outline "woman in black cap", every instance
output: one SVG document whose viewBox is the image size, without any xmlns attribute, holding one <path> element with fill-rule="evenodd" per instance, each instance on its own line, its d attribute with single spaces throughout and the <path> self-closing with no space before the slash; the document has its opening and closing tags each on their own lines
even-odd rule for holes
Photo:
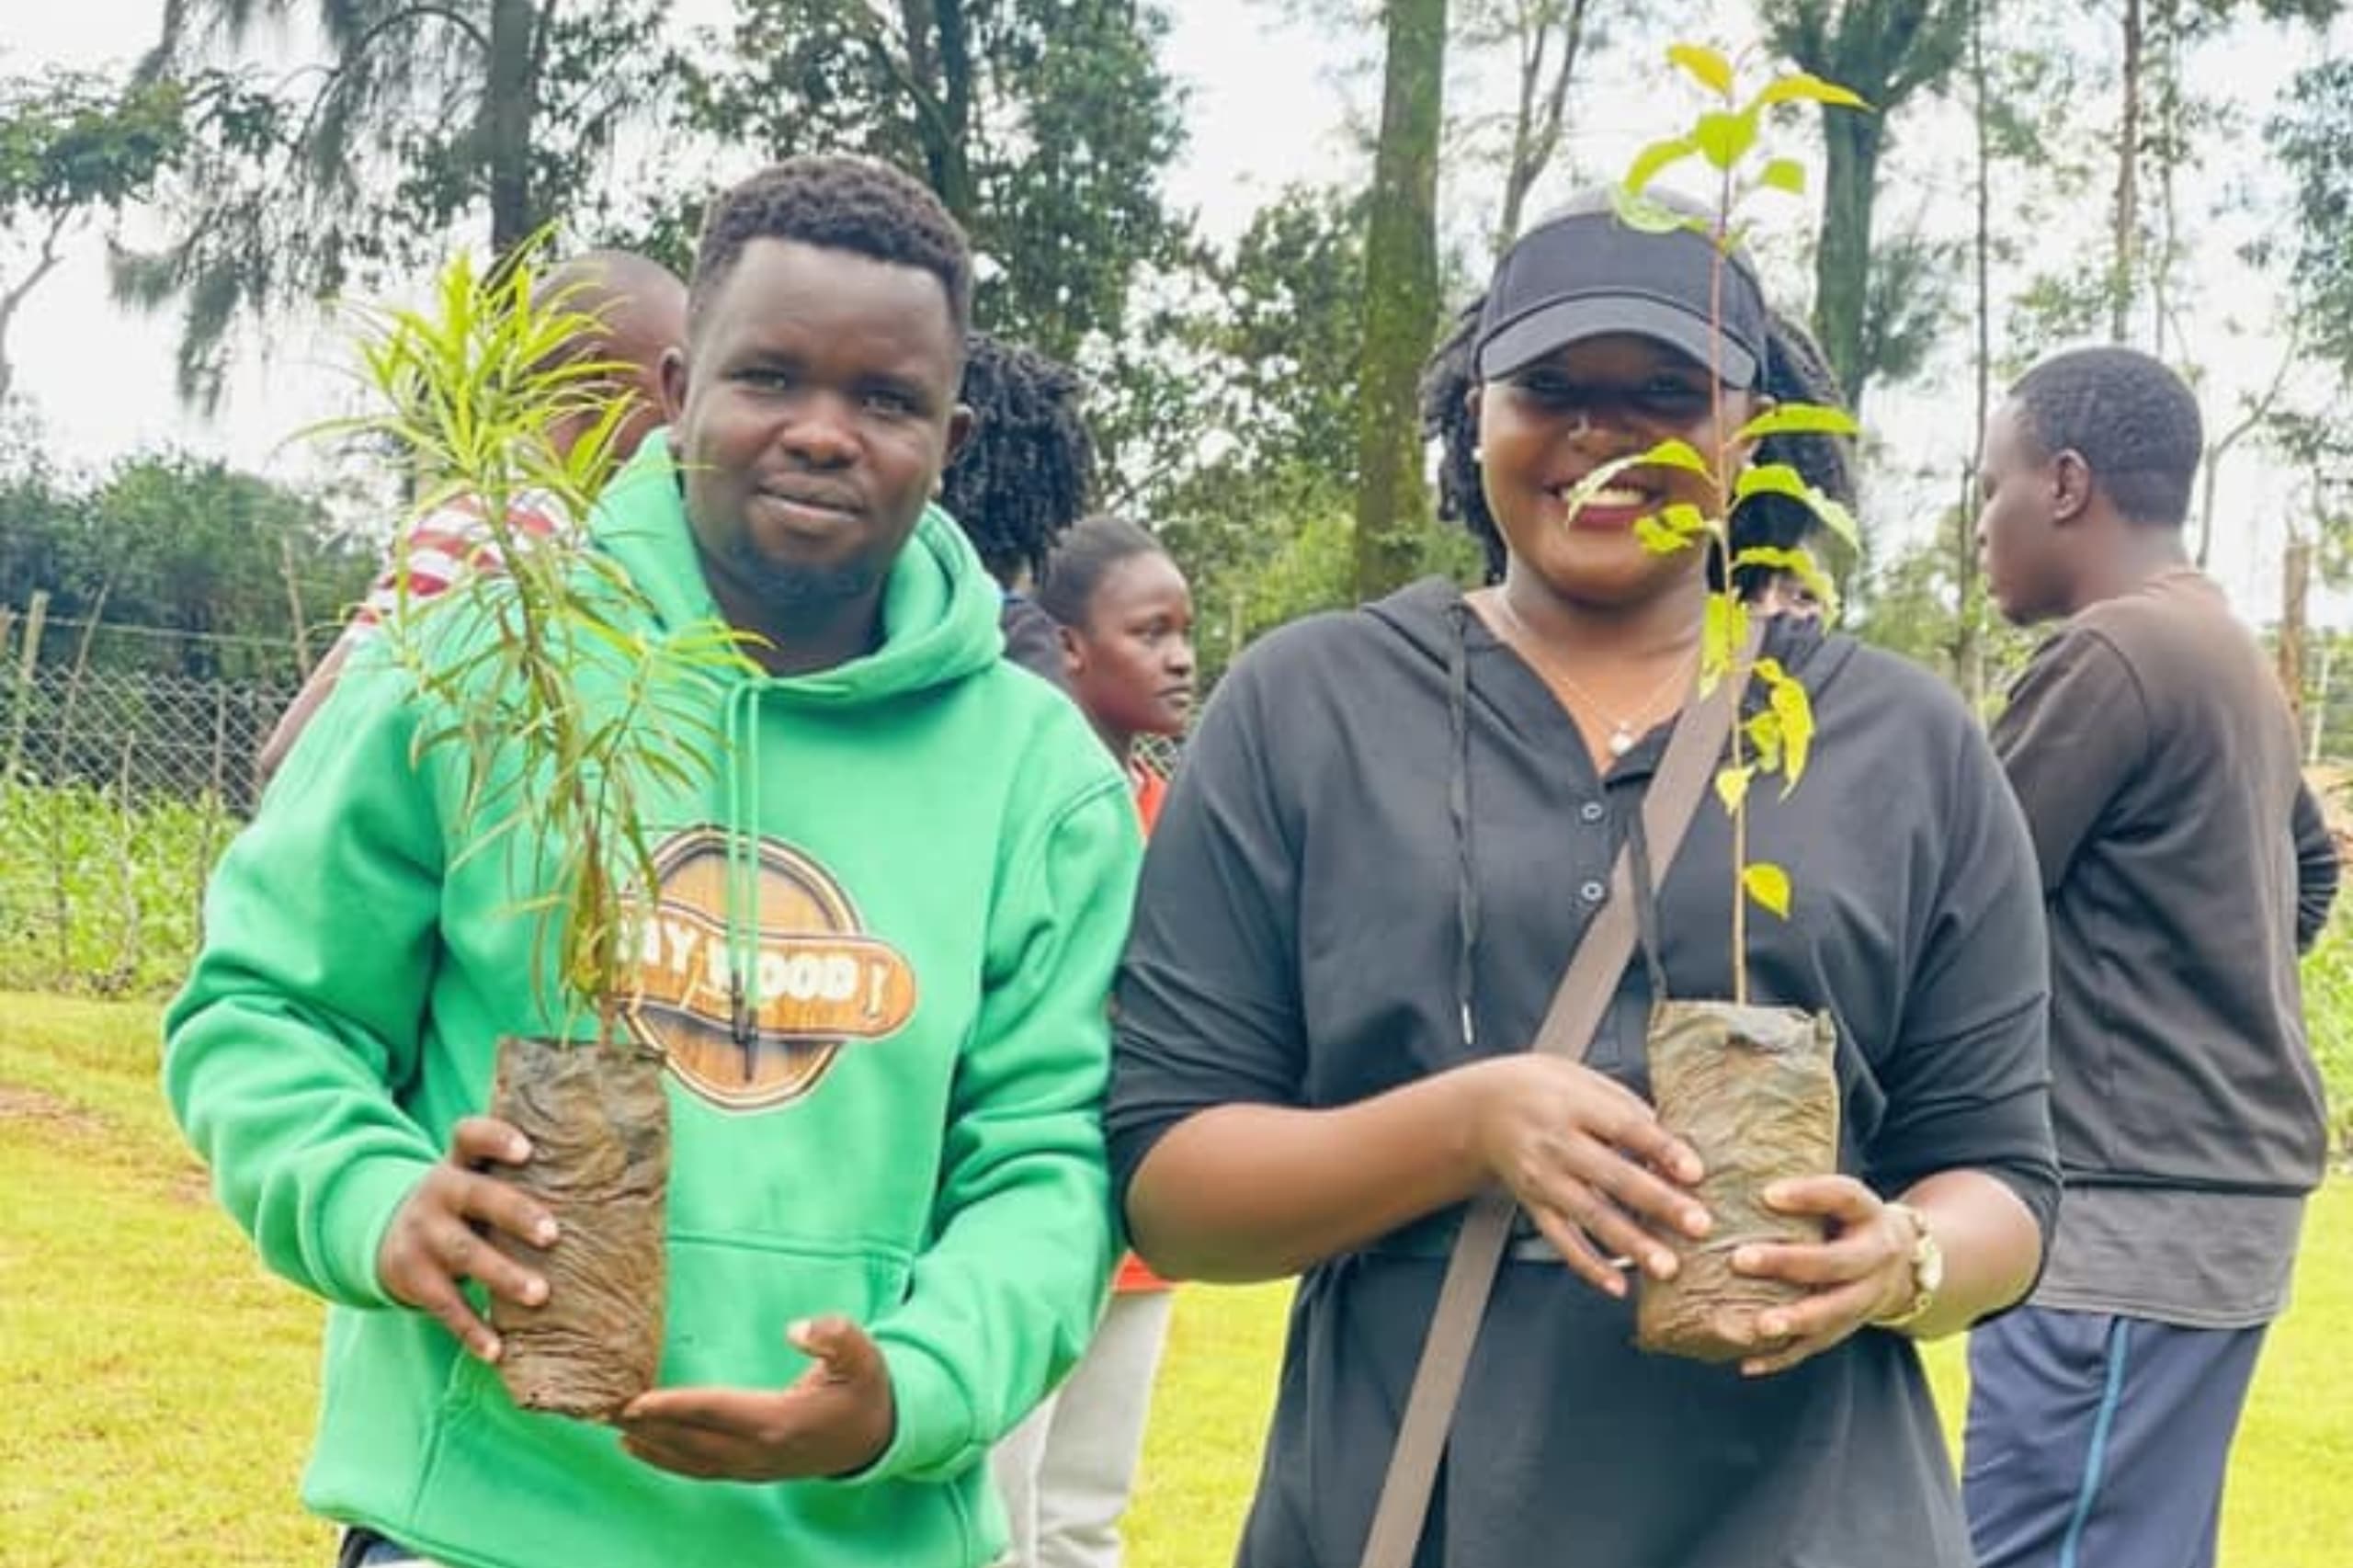
<svg viewBox="0 0 2353 1568">
<path fill-rule="evenodd" d="M 1666 1236 L 1705 1237 L 1697 1159 L 1646 1104 L 1646 966 L 1628 966 L 1581 1064 L 1528 1051 L 1694 683 L 1707 572 L 1699 551 L 1654 555 L 1634 536 L 1636 519 L 1707 496 L 1695 474 L 1637 466 L 1573 510 L 1570 494 L 1599 465 L 1677 437 L 1707 453 L 1775 400 L 1824 401 L 1817 355 L 1771 314 L 1749 263 L 1735 254 L 1717 281 L 1709 237 L 1626 229 L 1597 195 L 1546 218 L 1503 256 L 1477 320 L 1450 343 L 1461 414 L 1442 417 L 1457 511 L 1490 543 L 1492 583 L 1467 595 L 1439 581 L 1274 633 L 1235 665 L 1202 720 L 1151 846 L 1119 1004 L 1119 1040 L 1107 1129 L 1136 1248 L 1168 1275 L 1239 1281 L 1303 1273 L 1242 1568 L 1357 1568 L 1464 1201 L 1500 1185 L 1522 1211 L 1471 1363 L 1416 1562 L 1428 1568 L 1967 1568 L 1970 1547 L 1914 1339 L 1950 1333 L 2019 1299 L 2035 1275 L 2058 1186 L 2048 1117 L 2041 897 L 2029 841 L 1980 731 L 1953 695 L 1922 670 L 1794 616 L 1773 617 L 1763 649 L 1809 688 L 1818 738 L 1802 787 L 1754 794 L 1748 835 L 1797 884 L 1790 917 L 1751 921 L 1746 962 L 1755 1000 L 1830 1012 L 1837 1028 L 1841 1175 L 1790 1184 L 1771 1198 L 1829 1222 L 1825 1244 L 1737 1248 L 1734 1267 L 1801 1284 L 1798 1302 L 1760 1315 L 1748 1354 L 1724 1366 L 1646 1356 L 1633 1347 L 1629 1268 L 1672 1273 Z M 1656 889 L 1658 954 L 1670 994 L 1722 996 L 1731 982 L 1730 824 L 1706 802 Z M 1777 453 L 1836 486 L 1829 445 Z"/>
</svg>

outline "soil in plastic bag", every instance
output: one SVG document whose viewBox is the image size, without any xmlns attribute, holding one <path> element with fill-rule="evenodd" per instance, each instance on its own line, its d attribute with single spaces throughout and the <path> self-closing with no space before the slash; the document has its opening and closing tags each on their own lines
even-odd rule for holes
<svg viewBox="0 0 2353 1568">
<path fill-rule="evenodd" d="M 499 1371 L 509 1394 L 525 1409 L 605 1421 L 655 1382 L 663 1347 L 665 1288 L 665 1195 L 672 1143 L 660 1056 L 635 1047 L 507 1037 L 501 1040 L 491 1114 L 517 1127 L 534 1149 L 528 1164 L 504 1175 L 543 1202 L 561 1222 L 560 1240 L 545 1251 L 493 1231 L 493 1244 L 543 1276 L 550 1289 L 542 1306 L 528 1307 L 493 1298 L 491 1320 L 504 1345 Z"/>
<path fill-rule="evenodd" d="M 1733 1336 L 1759 1312 L 1801 1298 L 1802 1287 L 1736 1275 L 1729 1263 L 1734 1247 L 1756 1241 L 1819 1242 L 1826 1229 L 1821 1221 L 1780 1214 L 1764 1206 L 1760 1194 L 1773 1181 L 1836 1171 L 1839 1103 L 1835 1067 L 1835 1028 L 1828 1015 L 1710 1002 L 1668 1002 L 1655 1007 L 1648 1034 L 1649 1073 L 1659 1119 L 1697 1151 L 1708 1172 L 1696 1193 L 1715 1221 L 1706 1239 L 1675 1242 L 1680 1266 L 1672 1280 L 1641 1279 L 1636 1343 L 1643 1350 L 1712 1362 L 1735 1359 L 1752 1348 Z"/>
</svg>

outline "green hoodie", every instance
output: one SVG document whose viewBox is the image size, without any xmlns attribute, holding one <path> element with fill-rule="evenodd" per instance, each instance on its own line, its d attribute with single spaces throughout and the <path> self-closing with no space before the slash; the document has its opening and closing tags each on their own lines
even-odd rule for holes
<svg viewBox="0 0 2353 1568">
<path fill-rule="evenodd" d="M 1108 1062 L 1104 1001 L 1131 908 L 1138 835 L 1123 779 L 1072 704 L 999 658 L 998 591 L 953 523 L 928 512 L 886 584 L 883 643 L 874 653 L 809 677 L 710 679 L 709 722 L 735 742 L 701 790 L 672 791 L 652 812 L 663 913 L 644 948 L 637 1028 L 666 1049 L 674 1136 L 664 1384 L 781 1388 L 807 1365 L 783 1336 L 795 1319 L 839 1312 L 868 1326 L 890 1367 L 898 1422 L 891 1448 L 854 1481 L 764 1484 L 693 1482 L 631 1460 L 611 1429 L 524 1413 L 435 1320 L 388 1301 L 374 1269 L 381 1237 L 460 1118 L 485 1107 L 500 1034 L 556 1032 L 533 999 L 527 851 L 461 856 L 456 751 L 412 752 L 420 713 L 390 665 L 354 668 L 295 751 L 208 891 L 205 948 L 166 1020 L 165 1085 L 176 1115 L 268 1266 L 329 1301 L 321 1433 L 302 1493 L 312 1507 L 465 1568 L 975 1567 L 998 1551 L 1003 1527 L 981 1460 L 1075 1358 L 1091 1333 L 1116 1253 L 1097 1111 Z M 675 632 L 717 618 L 658 438 L 611 490 L 591 529 Z M 730 973 L 744 973 L 755 1039 L 731 1028 Z"/>
</svg>

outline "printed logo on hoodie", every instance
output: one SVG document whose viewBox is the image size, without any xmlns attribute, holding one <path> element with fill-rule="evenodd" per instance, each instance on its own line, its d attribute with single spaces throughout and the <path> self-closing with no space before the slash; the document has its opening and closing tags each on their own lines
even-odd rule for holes
<svg viewBox="0 0 2353 1568">
<path fill-rule="evenodd" d="M 883 1038 L 903 1027 L 913 1012 L 917 990 L 910 965 L 898 949 L 865 933 L 854 905 L 836 880 L 807 855 L 769 838 L 746 846 L 756 858 L 756 893 L 737 916 L 756 923 L 753 962 L 739 994 L 730 937 L 727 837 L 708 826 L 675 835 L 654 854 L 659 893 L 655 917 L 645 926 L 628 1024 L 642 1041 L 665 1052 L 670 1069 L 694 1094 L 725 1109 L 758 1111 L 789 1103 L 813 1091 L 846 1043 Z"/>
</svg>

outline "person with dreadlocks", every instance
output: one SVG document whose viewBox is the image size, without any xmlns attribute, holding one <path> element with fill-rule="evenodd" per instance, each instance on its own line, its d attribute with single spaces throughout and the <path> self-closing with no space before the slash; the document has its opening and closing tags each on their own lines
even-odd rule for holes
<svg viewBox="0 0 2353 1568">
<path fill-rule="evenodd" d="M 961 399 L 973 416 L 973 435 L 944 475 L 941 506 L 960 523 L 1003 592 L 1001 624 L 1007 659 L 1059 685 L 1066 685 L 1064 649 L 1059 627 L 1030 596 L 1056 540 L 1086 510 L 1093 487 L 1093 440 L 1079 413 L 1084 384 L 1074 370 L 1038 352 L 978 332 L 969 335 Z"/>
<path fill-rule="evenodd" d="M 1636 232 L 1595 191 L 1540 221 L 1506 251 L 1481 307 L 1440 356 L 1438 416 L 1456 510 L 1489 548 L 1492 582 L 1470 594 L 1434 579 L 1361 609 L 1300 621 L 1254 645 L 1227 674 L 1196 731 L 1153 837 L 1120 987 L 1107 1131 L 1133 1246 L 1166 1276 L 1238 1281 L 1302 1274 L 1241 1568 L 1356 1568 L 1466 1200 L 1500 1187 L 1520 1210 L 1458 1405 L 1417 1564 L 1495 1568 L 1560 1560 L 1700 1568 L 1967 1568 L 1972 1560 L 1953 1473 L 1914 1341 L 1953 1333 L 2019 1299 L 2035 1277 L 2059 1186 L 2049 1120 L 2044 928 L 2031 845 L 1983 732 L 1952 693 L 1924 670 L 1794 615 L 1763 619 L 1764 650 L 1809 690 L 1819 739 L 1802 788 L 1751 797 L 1749 846 L 1790 865 L 1798 891 L 1790 919 L 1752 921 L 1744 956 L 1732 951 L 1732 823 L 1703 802 L 1677 855 L 1654 869 L 1655 971 L 1671 995 L 1718 996 L 1743 956 L 1755 1001 L 1831 1015 L 1841 1096 L 1837 1173 L 1768 1186 L 1766 1204 L 1824 1222 L 1826 1241 L 1734 1246 L 1733 1268 L 1801 1288 L 1793 1302 L 1756 1315 L 1742 1357 L 1724 1365 L 1643 1355 L 1634 1345 L 1630 1268 L 1663 1279 L 1677 1268 L 1665 1236 L 1704 1242 L 1718 1221 L 1693 1196 L 1701 1161 L 1646 1102 L 1651 965 L 1626 964 L 1582 1060 L 1526 1050 L 1609 885 L 1614 865 L 1697 679 L 1707 573 L 1699 551 L 1652 554 L 1635 536 L 1638 519 L 1709 495 L 1698 474 L 1638 464 L 1573 508 L 1569 497 L 1597 467 L 1677 438 L 1710 453 L 1777 401 L 1835 402 L 1817 355 L 1769 310 L 1751 263 L 1693 231 Z M 1843 453 L 1774 438 L 1748 457 L 1789 459 L 1817 485 L 1842 487 Z"/>
</svg>

